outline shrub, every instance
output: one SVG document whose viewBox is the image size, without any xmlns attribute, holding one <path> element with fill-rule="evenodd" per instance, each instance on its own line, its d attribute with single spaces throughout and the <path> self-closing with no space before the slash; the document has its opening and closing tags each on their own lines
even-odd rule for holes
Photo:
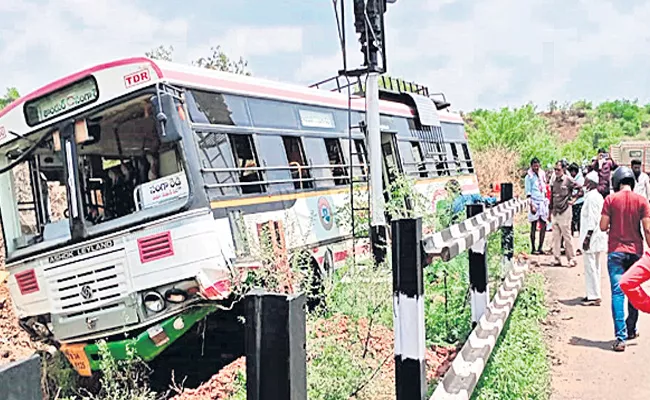
<svg viewBox="0 0 650 400">
<path fill-rule="evenodd" d="M 497 148 L 512 150 L 519 154 L 518 164 L 524 168 L 533 157 L 538 157 L 544 164 L 556 161 L 558 157 L 558 146 L 556 138 L 552 135 L 545 120 L 538 114 L 533 106 L 529 104 L 520 108 L 503 108 L 499 111 L 477 110 L 471 113 L 467 131 L 470 145 L 475 153 Z"/>
<path fill-rule="evenodd" d="M 63 360 L 59 358 L 56 362 L 59 367 L 48 374 L 49 379 L 57 380 L 57 384 L 61 385 L 62 391 L 54 394 L 54 399 L 63 400 L 153 400 L 157 399 L 157 394 L 151 390 L 148 381 L 149 371 L 147 365 L 135 356 L 135 350 L 131 347 L 127 348 L 127 360 L 116 360 L 111 354 L 105 341 L 98 342 L 101 374 L 99 381 L 99 390 L 93 393 L 83 388 L 75 387 L 77 377 L 72 377 Z"/>
</svg>

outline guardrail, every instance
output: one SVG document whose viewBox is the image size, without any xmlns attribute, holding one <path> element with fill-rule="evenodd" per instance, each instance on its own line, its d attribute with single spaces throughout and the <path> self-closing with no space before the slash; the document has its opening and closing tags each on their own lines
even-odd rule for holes
<svg viewBox="0 0 650 400">
<path fill-rule="evenodd" d="M 423 248 L 426 253 L 440 258 L 444 261 L 448 261 L 469 249 L 483 238 L 495 232 L 508 223 L 514 216 L 526 207 L 526 200 L 520 199 L 511 199 L 495 206 L 475 215 L 456 225 L 450 227 L 439 232 L 434 233 L 422 239 Z"/>
<path fill-rule="evenodd" d="M 475 327 L 495 322 L 490 317 L 496 309 L 488 306 L 489 298 L 487 252 L 487 236 L 502 229 L 503 272 L 511 274 L 513 270 L 513 217 L 526 207 L 525 200 L 513 199 L 513 184 L 506 183 L 501 185 L 501 203 L 485 211 L 483 204 L 467 205 L 467 219 L 442 231 L 422 237 L 421 219 L 405 219 L 392 221 L 392 252 L 396 385 L 397 400 L 425 399 L 427 390 L 425 367 L 425 348 L 423 256 L 436 257 L 448 261 L 469 250 L 469 272 L 472 322 Z M 480 372 L 472 376 L 477 380 L 466 391 L 471 395 L 486 362 L 479 367 Z M 446 381 L 458 385 L 452 388 L 457 393 L 463 390 L 457 379 L 445 377 Z M 475 330 L 466 344 L 470 346 L 480 338 Z M 434 398 L 456 398 L 443 396 L 444 389 L 438 389 Z M 487 351 L 482 360 L 486 361 L 493 347 L 493 342 Z M 500 301 L 502 287 L 494 301 Z M 494 337 L 495 343 L 500 332 L 500 328 Z M 454 372 L 463 371 L 460 366 Z M 468 354 L 465 359 L 472 360 Z"/>
<path fill-rule="evenodd" d="M 449 369 L 437 386 L 430 400 L 469 400 L 479 380 L 513 307 L 518 294 L 523 287 L 525 274 L 528 265 L 514 263 L 513 268 L 509 270 L 503 283 L 483 315 L 452 363 Z"/>
</svg>

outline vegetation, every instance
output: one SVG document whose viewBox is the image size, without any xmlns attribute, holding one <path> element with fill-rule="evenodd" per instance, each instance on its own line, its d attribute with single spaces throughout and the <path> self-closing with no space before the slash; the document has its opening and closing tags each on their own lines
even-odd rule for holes
<svg viewBox="0 0 650 400">
<path fill-rule="evenodd" d="M 115 360 L 109 350 L 105 341 L 99 341 L 99 358 L 101 373 L 99 384 L 89 389 L 82 387 L 83 383 L 81 379 L 72 368 L 65 358 L 59 353 L 47 361 L 44 367 L 46 374 L 46 394 L 49 398 L 59 400 L 154 400 L 158 397 L 150 388 L 148 382 L 149 371 L 146 365 L 136 357 L 134 348 L 127 348 L 128 359 L 121 361 Z"/>
<path fill-rule="evenodd" d="M 12 102 L 20 97 L 19 93 L 17 89 L 13 87 L 5 89 L 7 90 L 4 96 L 0 97 L 0 110 L 7 106 L 8 105 Z"/>
<path fill-rule="evenodd" d="M 466 116 L 469 123 L 467 130 L 470 144 L 474 152 L 483 152 L 496 148 L 516 151 L 519 155 L 518 166 L 525 167 L 534 155 L 545 165 L 562 158 L 577 162 L 588 161 L 594 156 L 598 148 L 606 148 L 623 140 L 648 140 L 650 131 L 650 105 L 641 105 L 636 101 L 622 100 L 606 101 L 596 106 L 584 99 L 571 104 L 559 105 L 552 101 L 548 113 L 541 113 L 531 104 L 518 108 L 505 108 L 498 110 L 475 110 Z M 555 118 L 567 125 L 577 125 L 578 131 L 574 138 L 564 138 L 561 133 L 554 130 L 550 123 Z"/>
<path fill-rule="evenodd" d="M 248 62 L 241 57 L 238 59 L 233 59 L 228 56 L 218 44 L 217 46 L 211 47 L 209 55 L 205 57 L 201 57 L 191 63 L 193 65 L 204 68 L 251 76 L 251 73 L 248 68 Z M 174 50 L 172 46 L 167 46 L 161 45 L 145 53 L 145 56 L 154 59 L 166 61 L 173 61 L 173 56 Z"/>
<path fill-rule="evenodd" d="M 530 104 L 520 108 L 504 108 L 498 111 L 482 110 L 476 110 L 469 114 L 469 123 L 467 127 L 468 138 L 473 151 L 480 152 L 493 148 L 502 148 L 516 151 L 519 155 L 522 163 L 528 162 L 535 155 L 545 163 L 557 160 L 557 140 L 551 133 L 547 123 L 536 111 L 535 107 Z"/>
</svg>

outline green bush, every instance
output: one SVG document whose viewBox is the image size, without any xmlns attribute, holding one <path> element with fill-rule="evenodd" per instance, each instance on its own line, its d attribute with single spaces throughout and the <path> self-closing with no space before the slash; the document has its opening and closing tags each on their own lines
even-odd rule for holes
<svg viewBox="0 0 650 400">
<path fill-rule="evenodd" d="M 98 341 L 101 375 L 99 381 L 101 386 L 96 394 L 82 388 L 76 388 L 70 387 L 66 388 L 65 393 L 58 393 L 54 398 L 58 400 L 154 400 L 158 397 L 150 388 L 148 382 L 149 369 L 136 355 L 132 347 L 127 348 L 127 360 L 116 360 L 111 354 L 106 341 Z M 68 372 L 60 371 L 51 377 L 63 379 L 61 385 L 72 382 Z"/>
<path fill-rule="evenodd" d="M 469 279 L 468 257 L 465 253 L 448 262 L 436 261 L 425 269 L 425 327 L 427 344 L 453 344 L 464 340 L 471 330 L 470 308 L 467 302 Z"/>
<path fill-rule="evenodd" d="M 338 342 L 336 338 L 331 337 L 319 340 L 318 346 L 309 346 L 311 359 L 308 365 L 308 398 L 315 400 L 347 400 L 365 377 L 366 371 L 352 355 L 347 347 Z M 310 341 L 314 343 L 314 338 L 308 338 L 308 346 Z"/>
<path fill-rule="evenodd" d="M 469 114 L 470 122 L 467 127 L 468 139 L 473 151 L 478 152 L 492 148 L 504 148 L 517 151 L 520 156 L 518 163 L 524 168 L 533 157 L 538 157 L 544 165 L 556 161 L 559 155 L 556 137 L 552 135 L 545 119 L 538 114 L 534 106 L 530 104 L 520 108 L 503 108 L 497 111 L 477 110 Z"/>
<path fill-rule="evenodd" d="M 335 272 L 331 284 L 326 285 L 324 307 L 322 315 L 327 319 L 336 315 L 344 315 L 356 320 L 363 318 L 368 319 L 374 319 L 377 323 L 390 328 L 393 326 L 392 281 L 392 270 L 389 265 L 385 264 L 375 268 L 368 265 L 355 265 L 349 260 L 344 266 Z"/>
<path fill-rule="evenodd" d="M 585 100 L 581 100 L 574 102 L 570 107 L 571 110 L 576 111 L 585 111 L 592 110 L 593 108 L 593 103 L 589 101 Z"/>
</svg>

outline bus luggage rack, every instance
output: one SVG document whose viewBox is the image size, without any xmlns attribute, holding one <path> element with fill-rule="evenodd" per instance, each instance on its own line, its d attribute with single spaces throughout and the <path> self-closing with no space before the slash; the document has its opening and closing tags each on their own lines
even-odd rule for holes
<svg viewBox="0 0 650 400">
<path fill-rule="evenodd" d="M 351 95 L 360 96 L 365 95 L 364 91 L 364 87 L 360 76 L 351 77 L 347 77 L 344 75 L 338 75 L 310 85 L 309 87 L 319 89 L 342 93 L 347 93 L 347 89 L 350 88 Z"/>
<path fill-rule="evenodd" d="M 414 82 L 408 82 L 401 79 L 395 78 L 388 76 L 380 76 L 379 80 L 379 84 L 380 90 L 385 90 L 397 93 L 410 93 L 419 94 L 426 97 L 429 97 L 429 89 L 425 86 L 418 84 Z"/>
<path fill-rule="evenodd" d="M 356 75 L 348 77 L 344 75 L 338 75 L 310 85 L 309 87 L 318 89 L 327 90 L 334 92 L 345 93 L 349 87 L 352 95 L 365 96 L 365 85 L 361 77 Z M 419 94 L 429 98 L 429 91 L 428 87 L 413 82 L 409 82 L 402 79 L 390 77 L 390 76 L 383 75 L 379 77 L 379 87 L 380 91 L 386 91 L 399 94 L 404 93 L 410 93 Z M 436 92 L 436 96 L 442 96 L 444 99 L 444 94 Z"/>
</svg>

